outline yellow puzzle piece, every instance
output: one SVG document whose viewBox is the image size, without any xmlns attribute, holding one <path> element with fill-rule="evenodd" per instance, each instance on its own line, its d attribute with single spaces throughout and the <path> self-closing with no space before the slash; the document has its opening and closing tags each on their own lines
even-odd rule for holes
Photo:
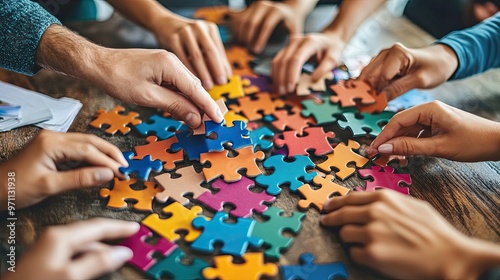
<svg viewBox="0 0 500 280">
<path fill-rule="evenodd" d="M 208 279 L 222 279 L 220 280 L 229 279 L 260 279 L 264 276 L 272 277 L 277 275 L 278 271 L 277 265 L 273 263 L 264 263 L 263 252 L 254 252 L 252 253 L 246 253 L 243 257 L 245 263 L 241 264 L 237 263 L 233 263 L 233 257 L 229 255 L 218 256 L 214 257 L 215 268 L 211 267 L 205 268 L 202 272 L 203 276 Z"/>
<path fill-rule="evenodd" d="M 222 85 L 217 85 L 213 86 L 213 88 L 208 91 L 211 97 L 215 100 L 225 97 L 222 95 L 227 95 L 228 98 L 233 99 L 245 96 L 244 88 L 244 84 L 240 76 L 236 75 L 232 75 L 234 76 L 229 77 L 229 83 Z M 251 82 L 248 80 L 245 81 L 247 85 Z"/>
</svg>

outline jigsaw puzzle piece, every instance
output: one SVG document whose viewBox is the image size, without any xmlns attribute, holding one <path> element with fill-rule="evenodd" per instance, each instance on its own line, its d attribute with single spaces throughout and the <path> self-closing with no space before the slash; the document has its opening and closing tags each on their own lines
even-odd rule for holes
<svg viewBox="0 0 500 280">
<path fill-rule="evenodd" d="M 326 84 L 326 80 L 331 80 L 335 77 L 334 76 L 332 72 L 326 74 L 316 82 L 313 82 L 311 75 L 307 73 L 302 73 L 299 79 L 298 86 L 297 84 L 296 94 L 299 96 L 310 95 L 313 91 L 316 92 L 325 92 L 327 89 Z"/>
<path fill-rule="evenodd" d="M 133 201 L 133 209 L 141 211 L 152 211 L 152 206 L 153 200 L 155 196 L 159 191 L 159 189 L 155 187 L 155 182 L 144 182 L 145 188 L 140 190 L 135 190 L 130 187 L 138 181 L 132 178 L 125 180 L 121 180 L 117 178 L 114 178 L 114 184 L 112 189 L 105 188 L 101 188 L 99 192 L 100 197 L 105 198 L 110 197 L 107 203 L 107 207 L 118 209 L 124 209 L 128 207 L 127 200 Z"/>
<path fill-rule="evenodd" d="M 192 135 L 205 135 L 206 133 L 206 122 L 211 121 L 212 121 L 208 116 L 207 114 L 203 114 L 203 116 L 201 124 L 198 128 L 192 129 Z M 216 100 L 216 104 L 217 104 L 222 115 L 225 119 L 225 116 L 228 111 L 228 109 L 225 104 L 224 99 L 220 98 L 221 99 Z"/>
<path fill-rule="evenodd" d="M 231 143 L 231 149 L 239 149 L 248 146 L 252 145 L 251 139 L 249 136 L 249 132 L 246 128 L 246 123 L 241 121 L 237 121 L 233 122 L 233 126 L 231 127 L 224 126 L 222 123 L 219 124 L 212 121 L 206 121 L 206 135 L 208 136 L 206 140 L 206 145 L 209 152 L 216 151 L 224 151 L 224 144 Z M 214 133 L 216 137 L 213 139 L 209 136 L 213 136 Z"/>
<path fill-rule="evenodd" d="M 360 168 L 367 164 L 369 161 L 368 159 L 354 152 L 354 150 L 358 150 L 360 147 L 359 143 L 352 140 L 348 140 L 348 144 L 340 143 L 334 148 L 333 154 L 327 155 L 327 160 L 322 163 L 315 165 L 320 169 L 326 172 L 331 172 L 331 170 L 334 166 L 339 171 L 334 174 L 342 180 L 346 179 L 354 173 L 356 169 L 353 167 L 349 167 L 347 164 L 354 163 L 356 167 Z"/>
<path fill-rule="evenodd" d="M 371 158 L 372 162 L 377 165 L 383 167 L 387 166 L 392 162 L 398 162 L 399 167 L 405 167 L 408 165 L 408 161 L 405 156 L 396 155 L 378 154 Z"/>
<path fill-rule="evenodd" d="M 103 109 L 99 109 L 96 117 L 89 125 L 95 128 L 101 129 L 104 126 L 110 126 L 104 131 L 108 134 L 113 135 L 118 131 L 119 131 L 124 135 L 128 134 L 131 130 L 130 125 L 136 126 L 143 122 L 139 119 L 138 120 L 139 114 L 136 112 L 132 112 L 132 111 L 127 114 L 123 114 L 125 111 L 125 107 L 118 105 L 109 111 L 109 112 Z"/>
<path fill-rule="evenodd" d="M 228 6 L 224 6 L 220 6 L 202 7 L 197 9 L 193 14 L 192 17 L 196 19 L 201 19 L 212 22 L 218 24 L 219 24 L 223 23 L 226 19 L 226 18 L 230 16 L 229 8 Z"/>
<path fill-rule="evenodd" d="M 251 67 L 250 63 L 256 58 L 250 54 L 246 48 L 239 46 L 233 46 L 226 49 L 226 53 L 228 60 L 231 65 L 232 71 L 234 75 L 243 75 L 252 77 L 256 77 L 256 76 Z"/>
<path fill-rule="evenodd" d="M 144 219 L 141 223 L 161 236 L 172 242 L 179 240 L 181 236 L 178 232 L 178 230 L 188 231 L 184 238 L 188 243 L 193 241 L 200 235 L 201 231 L 192 227 L 192 220 L 201 215 L 203 211 L 201 207 L 197 206 L 194 206 L 190 209 L 188 209 L 178 202 L 173 202 L 173 203 L 163 208 L 161 212 L 172 215 L 166 219 L 162 219 L 159 214 L 155 213 L 150 215 Z"/>
<path fill-rule="evenodd" d="M 309 184 L 305 184 L 298 189 L 299 193 L 300 193 L 306 198 L 299 201 L 298 204 L 299 208 L 306 210 L 312 205 L 320 211 L 322 211 L 324 202 L 335 194 L 342 196 L 346 195 L 350 190 L 349 188 L 339 185 L 333 182 L 335 176 L 331 175 L 327 175 L 325 178 L 318 176 L 314 177 L 313 182 L 316 184 L 322 186 L 318 189 L 313 189 Z"/>
<path fill-rule="evenodd" d="M 281 108 L 285 106 L 284 102 L 280 100 L 275 100 L 273 101 L 270 94 L 266 92 L 262 92 L 251 96 L 246 96 L 237 100 L 239 105 L 237 106 L 233 104 L 228 107 L 233 110 L 239 113 L 241 112 L 248 120 L 253 121 L 258 120 L 262 118 L 261 114 L 266 115 L 272 114 L 276 109 Z"/>
<path fill-rule="evenodd" d="M 263 244 L 263 240 L 260 238 L 250 236 L 255 225 L 255 221 L 250 219 L 242 218 L 237 218 L 236 223 L 227 223 L 228 214 L 223 212 L 217 212 L 212 219 L 208 221 L 202 217 L 198 217 L 193 220 L 192 225 L 196 228 L 203 228 L 203 233 L 190 245 L 193 249 L 206 252 L 213 252 L 215 243 L 219 242 L 223 243 L 220 253 L 241 256 L 246 252 L 248 246 L 251 245 L 255 247 L 259 247 Z"/>
<path fill-rule="evenodd" d="M 356 106 L 356 101 L 362 105 L 367 105 L 375 103 L 375 99 L 372 95 L 372 88 L 366 83 L 362 81 L 356 80 L 350 80 L 346 81 L 342 81 L 329 87 L 334 91 L 334 95 L 330 96 L 330 101 L 334 103 L 340 103 L 342 107 L 351 107 Z"/>
<path fill-rule="evenodd" d="M 229 213 L 236 217 L 247 217 L 251 216 L 253 211 L 261 213 L 267 210 L 268 206 L 263 203 L 273 203 L 277 199 L 273 196 L 268 195 L 264 192 L 258 193 L 250 191 L 251 188 L 255 186 L 254 182 L 246 177 L 242 177 L 239 181 L 228 184 L 219 179 L 213 182 L 212 187 L 219 191 L 214 194 L 208 192 L 198 197 L 198 201 L 209 207 L 211 209 L 217 211 L 223 211 L 224 205 L 229 203 L 235 207 Z"/>
<path fill-rule="evenodd" d="M 237 172 L 246 168 L 246 176 L 250 177 L 254 177 L 262 173 L 258 167 L 256 161 L 264 159 L 265 155 L 262 151 L 254 152 L 252 147 L 248 146 L 234 151 L 239 154 L 234 157 L 228 157 L 230 151 L 226 150 L 221 152 L 215 152 L 205 153 L 201 155 L 200 163 L 203 164 L 210 162 L 211 166 L 203 168 L 203 172 L 205 176 L 206 181 L 209 182 L 218 177 L 223 176 L 225 182 L 234 182 L 240 180 L 242 175 Z"/>
<path fill-rule="evenodd" d="M 421 104 L 430 102 L 436 99 L 433 96 L 423 91 L 417 89 L 413 89 L 398 97 L 388 102 L 388 106 L 387 110 L 396 112 L 410 108 Z"/>
<path fill-rule="evenodd" d="M 183 149 L 187 156 L 189 160 L 200 160 L 200 154 L 208 152 L 208 149 L 206 145 L 206 135 L 191 135 L 191 134 L 186 126 L 182 126 L 180 130 L 176 135 L 179 143 L 173 143 L 170 148 L 174 151 L 178 151 L 181 149 Z"/>
<path fill-rule="evenodd" d="M 364 113 L 360 114 L 350 113 L 344 113 L 342 117 L 346 120 L 338 120 L 338 124 L 340 128 L 345 129 L 349 128 L 352 132 L 354 137 L 364 136 L 368 134 L 373 137 L 377 137 L 382 130 L 382 126 L 386 124 L 396 113 L 389 111 L 384 111 L 378 114 L 372 114 Z"/>
<path fill-rule="evenodd" d="M 146 271 L 154 265 L 157 261 L 153 256 L 154 253 L 158 253 L 164 256 L 167 256 L 177 248 L 177 245 L 161 237 L 153 244 L 148 243 L 147 240 L 153 237 L 153 233 L 146 227 L 140 224 L 140 228 L 138 232 L 122 241 L 119 245 L 130 248 L 133 252 L 133 256 L 128 262 L 136 267 L 141 270 Z"/>
<path fill-rule="evenodd" d="M 296 192 L 299 187 L 303 185 L 303 182 L 298 179 L 302 178 L 305 182 L 310 182 L 317 174 L 317 172 L 308 172 L 307 168 L 314 168 L 314 164 L 308 156 L 302 156 L 300 155 L 292 157 L 293 161 L 289 162 L 285 161 L 283 155 L 274 155 L 263 161 L 263 166 L 267 169 L 273 169 L 272 173 L 268 175 L 261 174 L 256 178 L 256 182 L 266 188 L 266 192 L 271 195 L 278 195 L 282 190 L 280 186 L 286 184 L 290 184 L 290 191 Z"/>
<path fill-rule="evenodd" d="M 171 145 L 178 142 L 177 137 L 172 137 L 168 139 L 158 141 L 158 138 L 155 136 L 150 136 L 145 139 L 148 143 L 147 145 L 137 146 L 134 148 L 136 152 L 136 156 L 133 157 L 133 159 L 141 159 L 150 154 L 152 160 L 159 160 L 163 162 L 163 169 L 167 170 L 171 170 L 175 169 L 175 163 L 184 161 L 183 151 L 171 152 L 170 153 Z"/>
<path fill-rule="evenodd" d="M 265 276 L 270 277 L 275 277 L 278 273 L 278 268 L 276 264 L 272 263 L 265 263 L 263 254 L 259 252 L 254 252 L 250 253 L 246 253 L 243 257 L 245 263 L 233 263 L 233 256 L 225 255 L 214 257 L 215 268 L 210 267 L 203 269 L 203 276 L 207 279 L 214 279 L 227 280 L 242 279 L 243 276 L 246 279 L 260 279 Z"/>
<path fill-rule="evenodd" d="M 240 76 L 236 75 L 232 75 L 234 76 L 229 77 L 229 80 L 227 84 L 221 85 L 214 85 L 213 88 L 208 91 L 211 97 L 215 100 L 217 100 L 224 97 L 226 94 L 228 98 L 233 99 L 234 99 L 246 96 L 245 95 L 243 87 L 243 82 Z"/>
<path fill-rule="evenodd" d="M 278 110 L 273 113 L 274 119 L 275 120 L 271 120 L 273 126 L 278 130 L 283 131 L 287 128 L 297 132 L 297 133 L 302 134 L 304 129 L 312 125 L 316 124 L 315 120 L 311 117 L 305 118 L 300 114 L 294 111 L 290 115 L 287 110 Z"/>
<path fill-rule="evenodd" d="M 333 263 L 318 264 L 314 263 L 315 258 L 313 254 L 307 253 L 303 253 L 300 257 L 300 265 L 281 265 L 282 280 L 293 280 L 297 279 L 306 280 L 329 279 L 333 279 L 336 277 L 340 277 L 344 279 L 348 279 L 348 275 L 345 265 L 339 262 Z"/>
<path fill-rule="evenodd" d="M 277 147 L 282 147 L 286 145 L 288 150 L 288 156 L 292 156 L 301 155 L 305 156 L 309 155 L 308 151 L 312 150 L 314 155 L 318 156 L 327 154 L 333 152 L 333 146 L 329 143 L 328 138 L 333 139 L 336 135 L 330 131 L 325 133 L 322 127 L 311 127 L 304 130 L 306 135 L 302 136 L 298 136 L 298 133 L 295 131 L 286 131 L 282 133 L 282 138 L 277 138 L 274 142 Z"/>
<path fill-rule="evenodd" d="M 256 222 L 252 235 L 253 236 L 263 239 L 267 248 L 265 252 L 266 257 L 278 259 L 282 251 L 290 247 L 294 238 L 283 235 L 284 231 L 288 231 L 298 235 L 302 225 L 302 221 L 305 217 L 305 213 L 294 212 L 289 216 L 284 215 L 284 210 L 277 207 L 272 206 L 261 215 L 269 220 L 262 222 Z"/>
<path fill-rule="evenodd" d="M 151 171 L 160 172 L 163 168 L 163 163 L 159 160 L 152 160 L 150 155 L 148 155 L 139 160 L 134 159 L 134 152 L 123 152 L 123 154 L 128 163 L 128 167 L 120 167 L 119 170 L 123 174 L 128 176 L 132 173 L 137 173 L 137 177 L 143 181 L 147 181 Z"/>
<path fill-rule="evenodd" d="M 181 128 L 182 123 L 171 118 L 170 117 L 166 118 L 159 115 L 154 115 L 149 118 L 149 123 L 144 122 L 136 126 L 135 127 L 139 134 L 145 136 L 149 134 L 155 135 L 162 140 L 167 139 L 175 135 L 175 132 Z"/>
<path fill-rule="evenodd" d="M 313 117 L 318 125 L 322 125 L 335 122 L 337 121 L 339 115 L 348 112 L 354 112 L 356 108 L 342 108 L 339 104 L 335 104 L 331 103 L 328 96 L 324 96 L 326 97 L 321 97 L 321 102 L 314 100 L 306 100 L 302 101 L 302 105 L 304 108 L 301 112 L 302 117 Z"/>
<path fill-rule="evenodd" d="M 259 148 L 262 150 L 266 151 L 272 148 L 273 144 L 273 142 L 274 132 L 273 132 L 267 127 L 263 126 L 263 127 L 250 131 L 250 136 L 253 147 L 254 152 L 258 150 Z M 267 140 L 267 139 L 271 139 L 271 140 Z"/>
<path fill-rule="evenodd" d="M 232 127 L 234 122 L 237 121 L 242 121 L 246 123 L 248 122 L 248 119 L 241 115 L 231 110 L 230 109 L 224 117 L 225 122 L 227 127 Z"/>
<path fill-rule="evenodd" d="M 175 200 L 184 205 L 188 204 L 191 201 L 184 195 L 191 194 L 194 199 L 206 192 L 209 192 L 209 190 L 201 187 L 201 183 L 205 180 L 203 175 L 196 172 L 193 166 L 188 166 L 176 170 L 177 175 L 178 174 L 182 176 L 176 178 L 172 178 L 170 174 L 166 173 L 155 177 L 155 180 L 162 186 L 163 190 L 156 195 L 156 199 L 161 202 L 166 202 L 170 198 Z"/>
<path fill-rule="evenodd" d="M 147 271 L 147 274 L 151 276 L 152 278 L 157 280 L 164 279 L 179 279 L 192 280 L 203 279 L 202 270 L 209 266 L 209 264 L 203 260 L 198 258 L 190 259 L 188 264 L 185 260 L 185 256 L 181 250 L 177 248 L 165 258 L 161 259 Z"/>
<path fill-rule="evenodd" d="M 247 79 L 251 82 L 249 83 L 259 89 L 257 93 L 264 92 L 271 92 L 273 91 L 272 86 L 272 81 L 270 77 L 266 75 L 259 75 L 257 76 L 242 76 L 243 79 Z"/>
<path fill-rule="evenodd" d="M 394 173 L 395 169 L 389 166 L 384 167 L 374 166 L 369 169 L 364 169 L 358 170 L 359 176 L 364 179 L 371 179 L 371 181 L 366 181 L 366 185 L 365 189 L 358 187 L 355 189 L 358 191 L 374 191 L 378 189 L 390 189 L 401 193 L 405 195 L 409 195 L 409 188 L 405 186 L 401 186 L 402 182 L 410 186 L 412 182 L 410 174 L 398 174 Z"/>
<path fill-rule="evenodd" d="M 376 93 L 371 95 L 374 97 L 375 101 L 373 104 L 365 105 L 361 104 L 357 104 L 356 107 L 360 113 L 366 113 L 373 114 L 383 112 L 388 105 L 387 97 L 386 95 L 383 91 L 382 93 Z"/>
</svg>

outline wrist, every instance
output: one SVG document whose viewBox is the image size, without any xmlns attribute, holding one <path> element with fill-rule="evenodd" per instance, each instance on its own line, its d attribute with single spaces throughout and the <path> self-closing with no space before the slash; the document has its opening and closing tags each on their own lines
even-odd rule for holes
<svg viewBox="0 0 500 280">
<path fill-rule="evenodd" d="M 483 273 L 496 266 L 500 263 L 500 250 L 499 246 L 485 241 L 464 237 L 459 244 L 457 242 L 456 246 L 458 249 L 454 259 L 450 259 L 448 265 L 445 266 L 442 277 L 445 279 L 478 279 Z"/>
<path fill-rule="evenodd" d="M 336 29 L 328 29 L 328 28 L 320 32 L 329 40 L 329 44 L 341 45 L 343 49 L 347 44 L 349 40 L 350 36 L 347 35 L 346 32 Z"/>
<path fill-rule="evenodd" d="M 433 54 L 436 53 L 435 57 L 440 60 L 440 68 L 442 68 L 445 74 L 447 80 L 449 80 L 458 68 L 458 58 L 455 52 L 452 48 L 447 45 L 438 43 L 428 48 L 432 50 Z"/>
</svg>

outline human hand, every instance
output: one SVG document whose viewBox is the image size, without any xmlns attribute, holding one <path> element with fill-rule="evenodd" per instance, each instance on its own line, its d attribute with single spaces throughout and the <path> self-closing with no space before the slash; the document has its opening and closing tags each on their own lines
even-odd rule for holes
<svg viewBox="0 0 500 280">
<path fill-rule="evenodd" d="M 119 167 L 128 165 L 120 150 L 115 146 L 96 136 L 77 133 L 59 133 L 42 130 L 32 142 L 16 155 L 5 163 L 0 164 L 0 177 L 5 179 L 0 182 L 2 192 L 6 197 L 9 182 L 15 185 L 16 197 L 16 208 L 23 208 L 37 203 L 49 196 L 66 190 L 98 186 L 112 180 L 114 176 L 123 178 L 123 174 L 118 171 Z M 77 168 L 67 171 L 59 171 L 56 164 L 71 162 L 85 162 L 91 166 Z M 7 202 L 1 204 L 0 209 L 5 209 Z M 6 177 L 12 178 L 16 181 L 7 180 Z M 5 202 L 8 198 L 0 196 Z M 15 176 L 8 176 L 8 174 L 15 174 Z"/>
<path fill-rule="evenodd" d="M 467 237 L 459 232 L 450 224 L 433 208 L 427 203 L 398 193 L 390 190 L 382 190 L 373 192 L 354 192 L 342 197 L 333 197 L 324 204 L 323 210 L 327 213 L 321 217 L 321 224 L 328 226 L 341 226 L 339 237 L 344 242 L 354 244 L 350 249 L 350 255 L 355 262 L 371 267 L 393 278 L 400 279 L 478 279 L 481 274 L 488 269 L 497 265 L 500 258 L 498 247 L 483 241 L 475 240 Z"/>
<path fill-rule="evenodd" d="M 110 246 L 101 241 L 125 238 L 137 232 L 140 226 L 136 223 L 102 218 L 95 218 L 89 220 L 77 222 L 72 224 L 49 227 L 30 250 L 22 256 L 15 272 L 6 272 L 5 280 L 28 279 L 93 279 L 116 270 L 132 257 L 133 253 L 129 248 L 121 246 Z"/>
<path fill-rule="evenodd" d="M 446 45 L 438 44 L 424 48 L 418 49 L 410 49 L 400 44 L 397 44 L 392 47 L 381 51 L 363 70 L 358 78 L 369 83 L 373 88 L 379 92 L 385 92 L 389 101 L 408 91 L 415 88 L 425 89 L 436 87 L 449 79 L 455 71 L 458 66 L 458 60 L 453 50 Z"/>
<path fill-rule="evenodd" d="M 368 155 L 372 156 L 378 153 L 384 154 L 407 155 L 423 155 L 440 157 L 458 161 L 477 161 L 500 160 L 500 124 L 477 116 L 450 106 L 438 101 L 434 101 L 414 107 L 398 113 L 393 117 L 366 151 Z M 471 145 L 477 138 L 484 142 L 480 145 Z"/>
<path fill-rule="evenodd" d="M 264 49 L 272 33 L 279 24 L 283 22 L 290 35 L 298 34 L 303 32 L 304 21 L 308 11 L 302 10 L 300 5 L 296 5 L 293 1 L 286 1 L 282 3 L 269 1 L 256 1 L 243 11 L 232 15 L 232 23 L 236 41 L 243 44 L 254 53 L 261 53 Z"/>
<path fill-rule="evenodd" d="M 184 120 L 192 129 L 200 126 L 201 120 L 200 109 L 216 122 L 222 122 L 223 117 L 216 103 L 202 87 L 199 79 L 194 76 L 181 62 L 174 54 L 163 50 L 142 50 L 138 49 L 126 50 L 104 49 L 102 61 L 99 67 L 100 71 L 96 71 L 90 80 L 94 81 L 110 95 L 128 103 L 149 107 L 157 108 L 170 113 L 173 118 Z"/>
<path fill-rule="evenodd" d="M 306 35 L 295 35 L 290 37 L 290 41 L 287 46 L 279 51 L 272 62 L 272 77 L 276 91 L 280 94 L 290 93 L 294 92 L 300 76 L 302 67 L 312 56 L 320 63 L 312 74 L 312 82 L 316 82 L 335 67 L 340 65 L 341 55 L 346 43 L 338 36 L 334 33 L 314 33 Z"/>
<path fill-rule="evenodd" d="M 165 19 L 159 22 L 153 29 L 160 46 L 171 51 L 178 56 L 181 61 L 187 66 L 190 71 L 200 78 L 205 89 L 211 89 L 215 83 L 221 85 L 227 83 L 228 79 L 232 74 L 231 67 L 227 58 L 217 25 L 208 21 L 187 19 L 173 14 L 167 14 Z"/>
</svg>

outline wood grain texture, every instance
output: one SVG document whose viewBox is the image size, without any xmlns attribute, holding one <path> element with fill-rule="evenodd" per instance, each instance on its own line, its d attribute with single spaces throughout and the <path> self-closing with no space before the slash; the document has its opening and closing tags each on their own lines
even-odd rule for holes
<svg viewBox="0 0 500 280">
<path fill-rule="evenodd" d="M 427 201 L 433 206 L 451 223 L 466 235 L 498 243 L 500 242 L 500 162 L 459 163 L 441 159 L 425 157 L 413 157 L 405 171 L 411 172 L 413 183 L 410 191 L 413 196 Z M 147 214 L 128 211 L 116 211 L 105 208 L 106 201 L 99 198 L 98 188 L 83 190 L 75 190 L 51 197 L 41 203 L 30 208 L 18 211 L 20 252 L 34 241 L 47 226 L 58 224 L 64 224 L 93 217 L 105 217 L 135 221 L 141 221 Z M 55 98 L 65 96 L 81 100 L 83 107 L 69 131 L 95 134 L 116 145 L 123 151 L 132 151 L 134 146 L 145 144 L 145 139 L 133 131 L 130 135 L 109 137 L 104 135 L 102 131 L 87 126 L 99 108 L 110 109 L 120 102 L 108 96 L 89 83 L 46 71 L 41 72 L 33 78 L 16 75 L 0 70 L 0 80 L 6 81 L 39 91 Z M 303 223 L 303 228 L 293 244 L 280 260 L 281 264 L 297 264 L 299 255 L 304 252 L 312 252 L 319 262 L 343 261 L 346 265 L 351 279 L 378 279 L 383 277 L 372 270 L 352 264 L 344 247 L 337 238 L 333 230 L 319 226 L 319 212 L 310 208 Z M 0 134 L 0 161 L 6 161 L 38 134 L 39 129 L 34 127 L 27 127 Z M 475 100 L 474 113 L 498 120 L 498 107 L 490 104 L 500 104 L 500 95 L 492 96 L 483 99 L 481 95 L 454 95 L 456 91 L 440 92 L 442 98 L 451 100 L 456 104 L 468 104 L 467 100 Z M 274 205 L 284 209 L 288 212 L 297 211 L 298 196 L 290 193 L 286 187 Z M 107 277 L 111 279 L 137 279 L 143 275 L 129 267 L 125 267 Z M 127 105 L 127 109 L 140 112 L 144 120 L 156 110 Z M 355 177 L 341 184 L 352 188 L 362 184 L 362 180 Z M 1 240 L 6 240 L 5 217 L 0 217 Z M 161 205 L 156 203 L 154 207 L 157 212 L 161 209 Z M 116 22 L 112 21 L 108 24 L 116 26 Z M 480 144 L 479 138 L 476 143 L 470 144 Z M 108 35 L 105 40 L 111 40 Z"/>
</svg>

